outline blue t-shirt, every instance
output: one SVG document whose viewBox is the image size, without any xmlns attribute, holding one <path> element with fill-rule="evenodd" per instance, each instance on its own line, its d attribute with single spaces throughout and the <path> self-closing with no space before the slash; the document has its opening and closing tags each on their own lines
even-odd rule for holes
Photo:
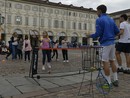
<svg viewBox="0 0 130 98">
<path fill-rule="evenodd" d="M 113 19 L 112 19 L 108 16 L 106 15 L 108 14 L 101 14 L 100 16 L 96 21 L 96 30 L 95 34 L 91 34 L 91 37 L 94 38 L 99 38 L 100 45 L 102 46 L 106 46 L 111 45 L 115 43 L 115 37 L 119 32 L 119 30 L 115 23 Z"/>
</svg>

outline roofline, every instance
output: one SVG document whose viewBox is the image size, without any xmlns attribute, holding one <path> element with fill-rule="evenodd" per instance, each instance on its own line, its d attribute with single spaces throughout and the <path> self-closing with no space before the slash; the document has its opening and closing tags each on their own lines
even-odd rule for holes
<svg viewBox="0 0 130 98">
<path fill-rule="evenodd" d="M 61 2 L 57 3 L 51 2 L 48 0 L 43 0 L 45 1 L 41 0 L 10 0 L 8 1 L 21 2 L 25 2 L 38 4 L 40 6 L 41 5 L 45 5 L 59 7 L 69 9 L 75 10 L 86 11 L 92 12 L 96 12 L 97 11 L 92 8 L 84 8 L 82 5 L 81 7 L 73 6 L 71 3 L 70 5 L 62 4 Z"/>
<path fill-rule="evenodd" d="M 110 15 L 115 15 L 122 14 L 130 12 L 130 9 L 126 9 L 126 10 L 119 11 L 108 14 Z"/>
</svg>

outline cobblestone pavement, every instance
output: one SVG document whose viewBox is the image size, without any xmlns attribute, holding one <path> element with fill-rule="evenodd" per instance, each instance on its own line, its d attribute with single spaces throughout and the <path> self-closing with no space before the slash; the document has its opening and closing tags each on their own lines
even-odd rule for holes
<svg viewBox="0 0 130 98">
<path fill-rule="evenodd" d="M 80 84 L 77 84 L 69 85 L 61 87 L 49 89 L 45 92 L 46 91 L 41 91 L 28 93 L 21 95 L 10 97 L 5 97 L 8 98 L 130 98 L 130 75 L 123 74 L 119 74 L 119 87 L 112 87 L 112 88 L 109 94 L 105 96 L 99 93 L 95 86 L 95 83 L 93 83 L 93 94 L 90 88 L 90 92 L 89 91 L 89 87 L 90 87 L 89 82 L 84 82 L 83 86 L 82 86 L 79 94 Z"/>
<path fill-rule="evenodd" d="M 108 95 L 104 97 L 103 95 L 99 93 L 95 87 L 95 83 L 94 86 L 94 93 L 92 94 L 88 92 L 89 90 L 89 81 L 85 82 L 82 87 L 81 90 L 80 95 L 78 95 L 80 84 L 81 83 L 68 85 L 57 87 L 51 88 L 49 89 L 41 90 L 33 92 L 22 93 L 22 94 L 16 96 L 16 95 L 8 97 L 4 97 L 7 98 L 92 98 L 94 95 L 94 98 L 130 98 L 130 75 L 122 74 L 120 72 L 119 77 L 119 87 L 113 87 Z M 55 61 L 55 59 L 53 59 L 51 63 L 52 65 L 52 76 L 54 73 L 58 73 L 60 72 L 65 73 L 73 71 L 79 71 L 79 69 L 82 69 L 82 56 L 81 51 L 77 50 L 73 51 L 69 51 L 69 63 L 63 63 L 62 60 L 61 50 L 59 53 L 59 61 Z M 12 62 L 11 57 L 7 60 L 5 60 L 5 55 L 0 55 L 0 72 L 1 76 L 10 76 L 16 74 L 23 74 L 21 75 L 27 74 L 29 73 L 30 63 L 31 62 L 24 62 L 23 60 L 19 60 L 13 61 Z M 42 56 L 40 51 L 39 54 L 39 58 L 38 73 L 46 74 L 47 72 L 48 71 L 43 72 L 41 71 L 42 63 Z M 5 61 L 2 60 L 4 59 Z M 5 89 L 7 89 L 6 87 Z M 124 62 L 124 59 L 123 60 Z"/>
<path fill-rule="evenodd" d="M 53 58 L 51 63 L 52 67 L 52 73 L 63 72 L 78 71 L 76 70 L 82 69 L 82 63 L 81 59 L 82 59 L 81 57 L 82 55 L 80 50 L 69 50 L 69 63 L 63 63 L 62 58 L 61 50 L 59 50 L 59 60 L 57 61 L 56 62 L 55 58 Z M 20 74 L 28 73 L 29 71 L 30 66 L 30 62 L 26 61 L 26 62 L 23 60 L 19 60 L 19 59 L 12 61 L 11 59 L 11 55 L 8 60 L 5 59 L 5 55 L 0 55 L 0 74 L 2 75 L 15 74 L 19 73 Z M 46 71 L 44 72 L 41 70 L 42 66 L 42 58 L 41 51 L 39 51 L 38 68 L 38 73 L 46 73 Z M 4 60 L 6 61 L 1 61 Z"/>
</svg>

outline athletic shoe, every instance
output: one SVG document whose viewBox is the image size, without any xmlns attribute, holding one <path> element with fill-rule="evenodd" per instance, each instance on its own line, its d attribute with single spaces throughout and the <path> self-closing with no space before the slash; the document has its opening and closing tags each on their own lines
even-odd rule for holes
<svg viewBox="0 0 130 98">
<path fill-rule="evenodd" d="M 119 85 L 119 83 L 117 79 L 116 81 L 114 81 L 112 82 L 113 86 L 118 87 Z"/>
<path fill-rule="evenodd" d="M 66 60 L 66 62 L 69 62 L 69 60 Z"/>
<path fill-rule="evenodd" d="M 124 69 L 122 68 L 118 68 L 117 71 L 117 73 L 122 72 L 124 72 Z"/>
<path fill-rule="evenodd" d="M 52 69 L 51 68 L 51 67 L 50 63 L 47 64 L 48 68 Z"/>
<path fill-rule="evenodd" d="M 64 59 L 63 62 L 66 62 Z"/>
<path fill-rule="evenodd" d="M 59 59 L 56 59 L 56 61 L 59 61 Z"/>
<path fill-rule="evenodd" d="M 45 70 L 45 66 L 43 64 L 42 69 L 43 70 Z"/>
<path fill-rule="evenodd" d="M 124 70 L 124 72 L 122 73 L 129 74 L 130 74 L 130 70 Z"/>
</svg>

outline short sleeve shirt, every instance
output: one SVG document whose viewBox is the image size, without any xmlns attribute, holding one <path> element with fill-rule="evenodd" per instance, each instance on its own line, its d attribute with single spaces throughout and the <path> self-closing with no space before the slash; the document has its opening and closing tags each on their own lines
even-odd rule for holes
<svg viewBox="0 0 130 98">
<path fill-rule="evenodd" d="M 130 43 L 130 25 L 127 21 L 123 21 L 125 22 L 120 23 L 120 29 L 124 29 L 124 33 L 121 35 L 120 36 L 119 42 L 124 43 Z"/>
</svg>

